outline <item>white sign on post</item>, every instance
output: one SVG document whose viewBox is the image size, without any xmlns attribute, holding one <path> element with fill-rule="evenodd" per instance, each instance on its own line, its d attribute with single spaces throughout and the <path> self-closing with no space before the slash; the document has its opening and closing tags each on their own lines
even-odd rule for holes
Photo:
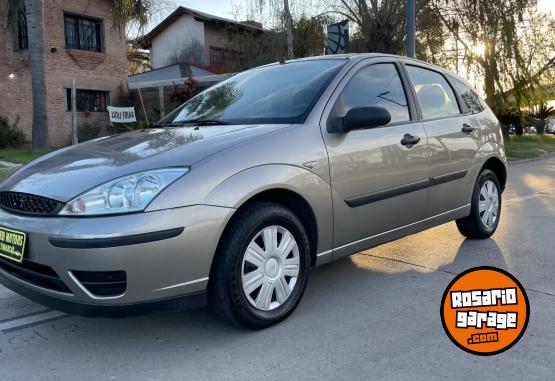
<svg viewBox="0 0 555 381">
<path fill-rule="evenodd" d="M 137 121 L 134 107 L 126 107 L 124 108 L 120 107 L 116 107 L 108 106 L 108 110 L 110 121 L 110 123 L 132 123 Z"/>
</svg>

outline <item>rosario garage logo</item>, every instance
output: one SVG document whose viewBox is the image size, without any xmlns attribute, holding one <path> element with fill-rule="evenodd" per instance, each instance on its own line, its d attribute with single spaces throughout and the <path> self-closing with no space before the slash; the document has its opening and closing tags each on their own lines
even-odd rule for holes
<svg viewBox="0 0 555 381">
<path fill-rule="evenodd" d="M 441 305 L 441 317 L 443 326 L 449 338 L 460 348 L 470 353 L 478 355 L 492 355 L 500 353 L 512 347 L 523 335 L 527 326 L 530 313 L 528 299 L 524 289 L 515 277 L 503 270 L 492 267 L 478 267 L 466 271 L 456 277 L 449 285 L 444 293 Z"/>
</svg>

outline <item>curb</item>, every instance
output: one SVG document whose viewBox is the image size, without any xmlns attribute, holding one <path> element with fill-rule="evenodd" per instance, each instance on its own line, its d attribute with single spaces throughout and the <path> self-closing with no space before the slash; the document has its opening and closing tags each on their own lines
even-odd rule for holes
<svg viewBox="0 0 555 381">
<path fill-rule="evenodd" d="M 0 167 L 17 168 L 21 167 L 22 165 L 22 164 L 10 161 L 2 160 L 0 160 Z"/>
<path fill-rule="evenodd" d="M 555 158 L 555 152 L 550 152 L 552 153 L 547 153 L 535 158 L 523 159 L 519 159 L 515 158 L 507 157 L 508 163 L 508 165 L 512 165 L 521 164 L 538 161 L 544 160 L 552 158 Z"/>
</svg>

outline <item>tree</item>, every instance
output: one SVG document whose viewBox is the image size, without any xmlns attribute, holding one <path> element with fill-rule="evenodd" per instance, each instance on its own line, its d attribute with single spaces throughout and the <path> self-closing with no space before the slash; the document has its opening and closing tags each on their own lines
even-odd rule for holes
<svg viewBox="0 0 555 381">
<path fill-rule="evenodd" d="M 294 23 L 294 36 L 296 43 L 294 47 L 294 53 L 297 58 L 322 55 L 325 49 L 327 37 L 325 31 L 326 26 L 332 23 L 332 21 L 329 17 L 319 16 L 310 18 L 304 15 L 299 20 Z"/>
<path fill-rule="evenodd" d="M 284 0 L 284 11 L 286 30 L 287 42 L 287 46 L 288 58 L 290 59 L 294 58 L 293 34 L 293 23 L 292 16 L 290 10 L 289 4 L 289 0 Z"/>
<path fill-rule="evenodd" d="M 231 49 L 239 53 L 239 59 L 225 63 L 225 71 L 230 72 L 237 72 L 254 67 L 263 65 L 280 60 L 285 56 L 287 49 L 283 31 L 279 30 L 275 30 L 267 31 L 263 34 L 246 29 L 233 31 L 229 36 L 231 43 Z"/>
<path fill-rule="evenodd" d="M 47 92 L 45 82 L 45 47 L 44 0 L 8 0 L 8 28 L 14 36 L 20 24 L 26 18 L 29 46 L 29 65 L 32 81 L 32 101 L 33 105 L 32 146 L 33 150 L 44 150 L 48 148 Z M 153 11 L 160 1 L 152 0 L 110 0 L 111 9 L 115 28 L 123 33 L 125 26 L 133 22 L 140 28 L 144 27 L 148 22 Z"/>
<path fill-rule="evenodd" d="M 44 40 L 44 0 L 8 0 L 8 28 L 15 36 L 21 26 L 27 24 L 28 36 L 29 64 L 30 68 L 32 83 L 33 104 L 32 127 L 32 146 L 33 150 L 43 150 L 47 148 L 48 140 L 47 95 L 45 81 Z"/>
<path fill-rule="evenodd" d="M 405 55 L 406 47 L 406 0 L 338 0 L 328 4 L 331 13 L 335 13 L 357 25 L 350 45 L 351 51 L 364 52 L 375 52 Z M 417 57 L 434 62 L 437 51 L 445 42 L 442 28 L 434 9 L 430 6 L 431 0 L 417 0 Z"/>
<path fill-rule="evenodd" d="M 229 62 L 225 68 L 227 72 L 236 72 L 278 61 L 284 58 L 287 54 L 286 33 L 283 27 L 263 32 L 255 31 L 249 29 L 235 30 L 229 36 L 231 43 L 232 50 L 238 53 L 238 59 L 234 62 Z M 294 56 L 298 58 L 319 55 L 324 53 L 326 41 L 325 26 L 333 21 L 327 16 L 318 16 L 310 18 L 303 14 L 298 20 L 293 20 L 293 28 L 294 38 L 296 42 L 294 46 Z"/>
<path fill-rule="evenodd" d="M 151 70 L 152 68 L 150 64 L 150 55 L 148 51 L 140 48 L 136 42 L 132 40 L 127 40 L 127 53 L 128 69 L 129 75 L 133 75 L 145 72 Z"/>
<path fill-rule="evenodd" d="M 31 72 L 33 105 L 32 130 L 32 148 L 34 151 L 39 150 L 46 150 L 48 143 L 47 94 L 45 80 L 45 67 L 44 52 L 45 48 L 44 39 L 45 35 L 44 18 L 44 0 L 26 0 L 25 4 L 28 33 L 29 63 Z"/>
<path fill-rule="evenodd" d="M 283 15 L 285 27 L 286 34 L 287 48 L 287 58 L 290 59 L 294 58 L 294 31 L 292 13 L 291 15 L 289 0 L 283 0 Z M 277 7 L 277 0 L 256 0 L 261 8 L 268 2 L 272 7 Z"/>
<path fill-rule="evenodd" d="M 451 36 L 451 46 L 461 46 L 463 51 L 462 58 L 469 74 L 477 78 L 483 78 L 483 88 L 488 103 L 496 113 L 507 107 L 507 103 L 513 99 L 519 114 L 523 118 L 523 109 L 531 106 L 533 93 L 542 80 L 555 65 L 554 45 L 555 29 L 552 19 L 537 10 L 537 0 L 434 0 L 433 5 L 444 27 Z M 456 53 L 455 61 L 458 67 L 460 59 L 459 49 L 455 49 Z"/>
</svg>

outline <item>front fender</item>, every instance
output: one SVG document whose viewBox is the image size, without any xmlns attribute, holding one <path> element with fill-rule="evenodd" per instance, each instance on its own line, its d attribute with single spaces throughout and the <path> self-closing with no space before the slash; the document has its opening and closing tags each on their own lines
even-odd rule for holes
<svg viewBox="0 0 555 381">
<path fill-rule="evenodd" d="M 333 237 L 333 215 L 330 184 L 320 177 L 312 172 L 303 168 L 291 165 L 275 164 L 269 164 L 246 169 L 230 177 L 215 187 L 212 191 L 208 193 L 204 201 L 205 204 L 238 209 L 251 198 L 265 191 L 270 190 L 282 189 L 294 192 L 303 198 L 311 207 L 316 220 L 318 235 L 317 253 L 324 253 L 331 250 Z"/>
</svg>

